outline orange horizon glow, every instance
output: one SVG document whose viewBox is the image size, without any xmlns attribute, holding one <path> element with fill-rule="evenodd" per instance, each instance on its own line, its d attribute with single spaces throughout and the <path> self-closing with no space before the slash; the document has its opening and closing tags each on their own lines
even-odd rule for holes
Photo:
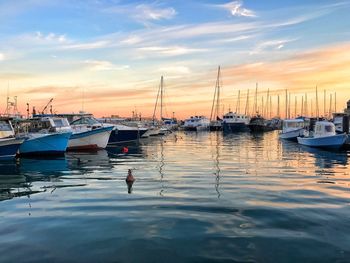
<svg viewBox="0 0 350 263">
<path fill-rule="evenodd" d="M 250 93 L 249 106 L 249 113 L 252 113 L 255 83 L 258 83 L 258 107 L 261 108 L 262 100 L 266 103 L 267 89 L 270 93 L 272 102 L 272 116 L 276 115 L 277 107 L 277 96 L 280 97 L 280 114 L 283 118 L 285 114 L 285 89 L 290 93 L 291 112 L 294 114 L 295 97 L 297 97 L 297 112 L 300 111 L 302 96 L 308 95 L 308 112 L 311 113 L 311 107 L 316 113 L 315 98 L 315 87 L 318 86 L 319 107 L 321 113 L 329 111 L 330 93 L 337 102 L 337 111 L 343 111 L 350 96 L 349 84 L 350 80 L 350 42 L 328 46 L 291 56 L 287 59 L 269 62 L 258 62 L 249 64 L 231 65 L 221 65 L 221 81 L 222 85 L 221 94 L 223 112 L 236 109 L 238 89 L 241 91 L 240 104 L 240 111 L 244 113 L 247 89 Z M 53 111 L 61 113 L 76 113 L 82 110 L 92 113 L 97 117 L 116 115 L 124 117 L 131 116 L 133 111 L 141 113 L 143 117 L 151 117 L 153 113 L 159 82 L 156 78 L 140 81 L 132 79 L 132 75 L 124 76 L 123 83 L 118 83 L 115 78 L 109 83 L 92 83 L 92 81 L 84 81 L 83 76 L 78 76 L 79 85 L 64 83 L 56 86 L 54 76 L 17 76 L 2 74 L 0 77 L 2 85 L 0 94 L 2 99 L 1 113 L 5 112 L 8 82 L 10 97 L 17 96 L 19 111 L 26 116 L 26 103 L 36 107 L 37 111 L 41 110 L 52 97 L 53 99 Z M 167 78 L 166 71 L 164 74 L 166 95 L 164 99 L 166 106 L 164 112 L 171 118 L 173 111 L 178 119 L 184 119 L 193 115 L 204 115 L 209 117 L 211 108 L 216 78 L 216 69 L 214 68 L 209 72 L 199 72 L 192 74 L 187 74 L 180 78 Z M 55 74 L 57 80 L 67 79 L 66 75 L 59 73 Z M 326 109 L 324 109 L 324 91 L 326 91 Z"/>
</svg>

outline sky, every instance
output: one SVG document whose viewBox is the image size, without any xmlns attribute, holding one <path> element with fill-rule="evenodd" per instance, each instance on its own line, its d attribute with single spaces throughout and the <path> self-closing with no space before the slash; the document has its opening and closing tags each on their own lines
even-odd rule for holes
<svg viewBox="0 0 350 263">
<path fill-rule="evenodd" d="M 17 97 L 19 110 L 25 115 L 26 103 L 40 111 L 53 97 L 53 111 L 63 113 L 70 113 L 82 110 L 93 113 L 98 117 L 113 115 L 130 116 L 134 111 L 146 116 L 152 116 L 161 76 L 164 76 L 164 112 L 182 119 L 194 115 L 210 115 L 217 74 L 217 67 L 221 66 L 221 111 L 244 111 L 247 94 L 249 89 L 249 112 L 252 111 L 255 88 L 258 83 L 258 107 L 261 112 L 266 103 L 268 90 L 271 97 L 271 115 L 276 114 L 278 97 L 280 98 L 280 110 L 282 117 L 285 113 L 285 89 L 290 97 L 291 116 L 301 112 L 301 103 L 307 97 L 308 112 L 315 112 L 316 106 L 315 90 L 317 85 L 320 113 L 329 112 L 330 108 L 341 112 L 350 98 L 350 1 L 326 0 L 290 1 L 269 0 L 263 1 L 252 0 L 238 1 L 171 1 L 71 0 L 0 0 L 0 112 L 5 112 L 7 95 Z"/>
</svg>

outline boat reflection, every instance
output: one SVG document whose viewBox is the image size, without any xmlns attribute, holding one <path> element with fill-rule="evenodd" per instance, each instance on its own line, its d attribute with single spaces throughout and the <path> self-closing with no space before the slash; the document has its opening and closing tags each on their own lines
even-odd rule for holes
<svg viewBox="0 0 350 263">
<path fill-rule="evenodd" d="M 334 152 L 326 150 L 304 146 L 301 146 L 300 149 L 304 151 L 306 151 L 312 154 L 315 159 L 315 165 L 318 167 L 323 169 L 328 168 L 334 168 L 338 166 L 346 166 L 348 163 L 348 153 L 345 151 L 334 151 Z"/>
<path fill-rule="evenodd" d="M 219 133 L 214 133 L 213 136 L 210 137 L 211 149 L 211 154 L 214 165 L 214 171 L 213 175 L 215 176 L 215 190 L 217 194 L 217 196 L 219 199 L 221 195 L 219 187 L 220 185 L 220 178 L 221 174 L 220 163 L 220 142 L 221 134 Z"/>
<path fill-rule="evenodd" d="M 50 158 L 21 158 L 19 161 L 19 170 L 23 175 L 30 176 L 36 176 L 34 175 L 43 176 L 61 176 L 65 171 L 66 173 L 69 169 L 67 159 L 63 156 L 64 157 Z"/>
<path fill-rule="evenodd" d="M 29 198 L 31 194 L 33 194 L 43 192 L 46 190 L 32 190 L 32 184 L 30 180 L 28 180 L 28 178 L 22 174 L 17 173 L 17 174 L 13 173 L 15 174 L 1 174 L 0 177 L 0 201 L 2 201 L 12 199 L 16 197 L 28 196 Z"/>
<path fill-rule="evenodd" d="M 110 162 L 109 153 L 105 150 L 98 150 L 100 151 L 86 152 L 81 151 L 79 152 L 70 152 L 66 154 L 66 157 L 68 161 L 69 169 L 71 170 L 84 172 L 92 172 L 98 170 L 110 170 L 113 166 L 114 165 Z"/>
</svg>

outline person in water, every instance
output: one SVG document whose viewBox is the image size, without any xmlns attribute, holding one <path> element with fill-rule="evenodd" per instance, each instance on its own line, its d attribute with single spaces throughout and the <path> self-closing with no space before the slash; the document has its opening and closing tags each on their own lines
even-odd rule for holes
<svg viewBox="0 0 350 263">
<path fill-rule="evenodd" d="M 134 175 L 133 177 L 131 169 L 128 169 L 128 174 L 125 181 L 126 181 L 126 183 L 128 187 L 128 193 L 131 194 L 132 192 L 132 186 L 135 180 Z"/>
</svg>

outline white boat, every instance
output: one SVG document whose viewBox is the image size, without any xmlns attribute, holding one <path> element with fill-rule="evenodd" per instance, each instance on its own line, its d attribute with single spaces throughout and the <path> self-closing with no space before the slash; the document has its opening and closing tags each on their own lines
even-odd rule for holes
<svg viewBox="0 0 350 263">
<path fill-rule="evenodd" d="M 10 120 L 7 118 L 1 118 L 0 121 L 0 160 L 12 160 L 15 158 L 19 148 L 23 141 L 24 140 L 15 138 L 15 134 Z"/>
<path fill-rule="evenodd" d="M 223 131 L 227 133 L 232 132 L 238 132 L 249 131 L 248 125 L 250 121 L 250 117 L 246 115 L 234 113 L 230 111 L 223 116 Z"/>
<path fill-rule="evenodd" d="M 300 118 L 296 119 L 289 119 L 283 120 L 282 129 L 281 133 L 279 134 L 279 138 L 281 139 L 294 140 L 296 141 L 298 136 L 303 136 L 306 130 L 307 125 L 308 126 L 306 121 L 304 119 Z"/>
<path fill-rule="evenodd" d="M 308 136 L 303 137 L 301 136 L 297 138 L 299 144 L 308 146 L 313 147 L 325 148 L 334 149 L 338 149 L 344 145 L 347 139 L 347 134 L 336 134 L 335 126 L 333 123 L 326 121 L 316 121 L 313 134 L 309 134 Z"/>
<path fill-rule="evenodd" d="M 186 119 L 183 126 L 184 130 L 190 131 L 194 131 L 209 130 L 209 127 L 210 123 L 209 119 L 204 116 L 191 116 L 190 118 Z"/>
<path fill-rule="evenodd" d="M 76 120 L 71 123 L 70 126 L 72 129 L 73 133 L 69 142 L 68 146 L 68 150 L 93 150 L 102 149 L 106 148 L 112 131 L 115 128 L 114 125 L 108 124 L 102 124 L 92 117 L 83 117 Z"/>
</svg>

